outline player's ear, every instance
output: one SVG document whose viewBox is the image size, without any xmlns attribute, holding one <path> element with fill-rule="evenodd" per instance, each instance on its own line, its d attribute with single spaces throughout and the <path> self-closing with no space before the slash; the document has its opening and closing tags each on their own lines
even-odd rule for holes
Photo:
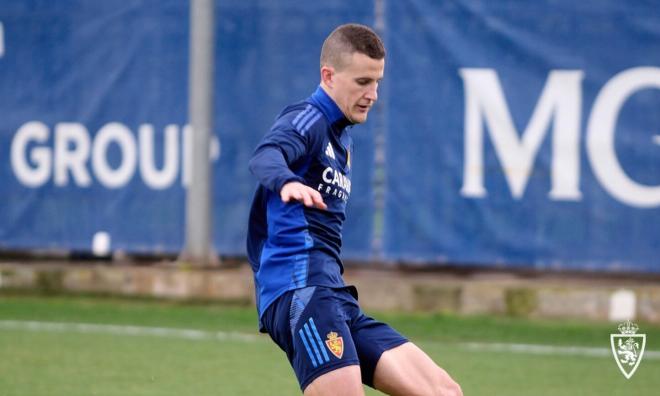
<svg viewBox="0 0 660 396">
<path fill-rule="evenodd" d="M 334 82 L 333 84 L 333 80 L 335 72 L 334 68 L 330 66 L 322 66 L 321 69 L 321 79 L 324 84 L 330 88 L 333 88 Z"/>
</svg>

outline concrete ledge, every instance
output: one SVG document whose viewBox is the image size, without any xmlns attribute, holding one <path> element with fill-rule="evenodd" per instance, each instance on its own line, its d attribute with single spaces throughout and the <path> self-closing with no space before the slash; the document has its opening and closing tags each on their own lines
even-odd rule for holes
<svg viewBox="0 0 660 396">
<path fill-rule="evenodd" d="M 13 289 L 34 290 L 46 293 L 66 292 L 81 293 L 93 293 L 195 300 L 214 300 L 238 303 L 251 304 L 254 299 L 251 270 L 246 266 L 228 270 L 206 270 L 192 269 L 180 266 L 150 266 L 112 265 L 90 264 L 86 265 L 1 263 L 0 268 L 0 289 Z"/>
<path fill-rule="evenodd" d="M 367 310 L 391 310 L 409 312 L 439 312 L 469 315 L 490 314 L 524 317 L 604 321 L 612 319 L 612 295 L 621 289 L 630 291 L 634 301 L 631 319 L 660 324 L 660 282 L 651 280 L 606 278 L 590 279 L 583 276 L 572 277 L 559 274 L 551 274 L 529 277 L 504 273 L 475 273 L 459 275 L 445 272 L 420 272 L 391 269 L 363 269 L 349 268 L 345 275 L 347 283 L 356 285 L 360 294 L 361 305 Z M 211 300 L 252 305 L 254 301 L 253 275 L 248 265 L 238 265 L 231 268 L 198 269 L 176 264 L 137 265 L 109 263 L 66 263 L 0 262 L 0 289 L 34 290 L 44 293 L 70 292 L 75 293 L 95 293 L 191 300 Z"/>
</svg>

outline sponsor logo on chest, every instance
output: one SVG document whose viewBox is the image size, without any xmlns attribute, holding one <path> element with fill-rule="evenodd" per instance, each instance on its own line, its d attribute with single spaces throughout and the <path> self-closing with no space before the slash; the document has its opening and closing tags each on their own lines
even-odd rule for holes
<svg viewBox="0 0 660 396">
<path fill-rule="evenodd" d="M 326 166 L 321 175 L 321 180 L 316 189 L 323 194 L 326 195 L 334 196 L 345 201 L 347 201 L 351 191 L 351 179 L 340 170 L 333 166 L 336 162 L 336 155 L 332 145 L 329 141 L 324 153 L 327 158 L 331 160 L 329 166 Z M 350 161 L 350 152 L 349 157 L 346 161 Z"/>
</svg>

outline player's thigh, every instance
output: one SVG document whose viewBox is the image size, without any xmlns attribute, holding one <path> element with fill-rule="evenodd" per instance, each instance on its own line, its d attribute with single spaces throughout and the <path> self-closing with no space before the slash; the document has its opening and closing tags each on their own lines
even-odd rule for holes
<svg viewBox="0 0 660 396">
<path fill-rule="evenodd" d="M 356 365 L 352 365 L 339 368 L 322 375 L 315 379 L 304 389 L 304 396 L 334 396 L 338 395 L 355 396 L 364 396 L 364 391 L 361 380 L 360 366 Z"/>
<path fill-rule="evenodd" d="M 363 314 L 359 309 L 357 315 L 352 316 L 351 325 L 352 337 L 359 357 L 363 384 L 374 387 L 374 373 L 379 360 L 384 352 L 408 342 L 408 340 L 387 324 L 378 321 Z"/>
<path fill-rule="evenodd" d="M 422 350 L 412 343 L 408 342 L 383 353 L 377 364 L 374 375 L 374 385 L 377 389 L 390 395 L 405 395 L 409 396 L 420 395 L 434 395 L 453 396 L 462 395 L 461 388 L 449 375 L 445 370 L 440 367 Z"/>
</svg>

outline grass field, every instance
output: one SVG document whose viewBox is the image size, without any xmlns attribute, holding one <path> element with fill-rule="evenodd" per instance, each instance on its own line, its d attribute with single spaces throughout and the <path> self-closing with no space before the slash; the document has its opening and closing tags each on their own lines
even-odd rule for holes
<svg viewBox="0 0 660 396">
<path fill-rule="evenodd" d="M 255 311 L 250 307 L 233 307 L 213 305 L 198 305 L 112 298 L 72 297 L 47 297 L 0 294 L 0 396 L 147 395 L 293 395 L 301 394 L 285 356 L 266 336 L 255 334 Z M 466 395 L 657 395 L 660 383 L 660 328 L 639 322 L 640 332 L 648 334 L 645 357 L 634 376 L 628 381 L 620 373 L 609 351 L 609 333 L 616 333 L 616 325 L 552 321 L 532 321 L 509 318 L 475 317 L 468 318 L 440 315 L 370 314 L 389 322 L 423 348 L 460 382 Z M 381 394 L 370 389 L 367 394 Z"/>
</svg>

